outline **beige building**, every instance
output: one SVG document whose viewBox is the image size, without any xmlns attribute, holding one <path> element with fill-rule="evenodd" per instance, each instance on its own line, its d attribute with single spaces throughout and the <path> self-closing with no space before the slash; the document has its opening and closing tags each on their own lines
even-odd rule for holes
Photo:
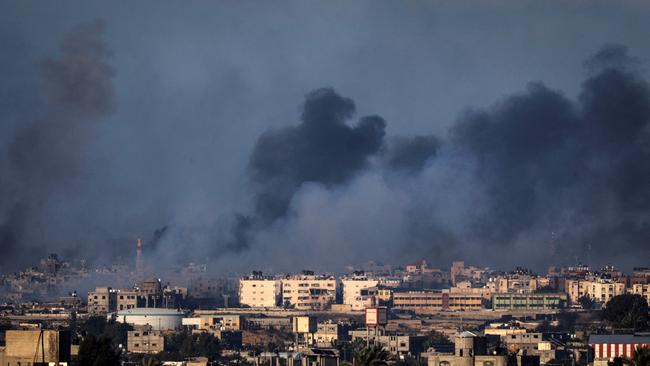
<svg viewBox="0 0 650 366">
<path fill-rule="evenodd" d="M 487 354 L 484 338 L 476 336 L 475 334 L 466 331 L 457 335 L 454 340 L 454 353 L 447 353 L 429 352 L 421 355 L 427 359 L 428 366 L 507 366 L 508 362 L 508 355 L 502 355 Z"/>
<path fill-rule="evenodd" d="M 393 309 L 408 310 L 418 313 L 427 313 L 436 312 L 444 310 L 478 310 L 482 309 L 484 300 L 482 295 L 478 294 L 452 293 L 446 290 L 439 292 L 416 291 L 404 292 L 397 292 L 393 294 Z"/>
<path fill-rule="evenodd" d="M 596 278 L 598 279 L 584 280 L 566 280 L 565 285 L 565 290 L 569 297 L 570 302 L 574 304 L 579 303 L 579 299 L 583 296 L 587 296 L 596 301 L 604 304 L 612 298 L 612 297 L 626 293 L 626 287 L 624 283 L 617 282 L 613 280 Z"/>
<path fill-rule="evenodd" d="M 550 278 L 531 275 L 515 274 L 516 275 L 498 276 L 495 281 L 496 285 L 495 292 L 502 293 L 519 293 L 521 294 L 532 293 L 541 288 L 550 284 Z"/>
<path fill-rule="evenodd" d="M 264 278 L 260 276 L 250 276 L 239 280 L 239 298 L 240 304 L 255 308 L 277 307 L 281 289 L 281 282 L 282 281 L 270 278 Z"/>
<path fill-rule="evenodd" d="M 325 275 L 315 275 L 312 273 L 301 274 L 303 275 L 290 276 L 282 280 L 282 304 L 292 306 L 300 310 L 324 310 L 330 307 L 330 304 L 334 303 L 336 299 L 337 282 L 333 276 Z"/>
<path fill-rule="evenodd" d="M 189 326 L 197 330 L 205 331 L 212 330 L 242 330 L 242 320 L 240 315 L 231 315 L 209 314 L 202 314 L 198 317 L 186 318 L 182 318 L 182 325 Z"/>
<path fill-rule="evenodd" d="M 370 279 L 362 275 L 360 276 L 354 276 L 341 279 L 342 292 L 343 300 L 343 304 L 350 305 L 352 311 L 362 311 L 367 307 L 373 305 L 374 298 L 377 292 L 368 290 L 375 287 L 378 285 L 378 280 L 374 279 Z"/>
<path fill-rule="evenodd" d="M 453 294 L 463 294 L 478 295 L 482 297 L 486 300 L 489 300 L 494 292 L 496 292 L 494 286 L 490 287 L 486 286 L 478 287 L 472 287 L 472 283 L 469 281 L 461 281 L 456 284 L 456 286 L 450 288 L 449 292 Z"/>
<path fill-rule="evenodd" d="M 164 337 L 160 331 L 153 331 L 151 327 L 146 326 L 132 331 L 128 331 L 127 340 L 127 349 L 129 353 L 134 353 L 155 354 L 164 351 Z"/>
<path fill-rule="evenodd" d="M 635 294 L 637 294 L 643 296 L 650 305 L 650 284 L 633 284 L 630 290 L 630 293 Z"/>
<path fill-rule="evenodd" d="M 341 324 L 329 321 L 330 322 L 322 322 L 317 324 L 317 331 L 313 333 L 309 333 L 307 336 L 309 344 L 326 347 L 329 347 L 336 342 L 344 340 L 347 336 L 348 327 L 346 327 Z"/>
<path fill-rule="evenodd" d="M 126 289 L 117 290 L 116 298 L 117 310 L 126 310 L 136 308 L 138 307 L 138 292 L 134 290 Z"/>
<path fill-rule="evenodd" d="M 88 292 L 88 312 L 91 314 L 104 314 L 115 311 L 117 302 L 116 291 L 109 287 L 98 287 L 93 291 Z"/>
<path fill-rule="evenodd" d="M 69 363 L 71 358 L 71 337 L 70 332 L 66 331 L 48 330 L 7 330 L 5 334 L 5 345 L 2 366 L 21 366 L 32 365 L 36 362 L 43 362 L 51 364 L 64 363 Z"/>
</svg>

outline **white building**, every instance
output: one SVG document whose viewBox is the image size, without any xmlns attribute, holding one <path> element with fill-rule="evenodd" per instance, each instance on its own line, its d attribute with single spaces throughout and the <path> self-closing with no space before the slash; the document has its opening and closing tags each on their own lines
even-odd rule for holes
<svg viewBox="0 0 650 366">
<path fill-rule="evenodd" d="M 281 287 L 281 282 L 282 281 L 270 278 L 263 278 L 260 274 L 240 279 L 239 284 L 239 296 L 240 304 L 256 308 L 276 307 L 279 303 Z"/>
<path fill-rule="evenodd" d="M 350 305 L 353 311 L 362 311 L 367 307 L 372 305 L 373 295 L 368 290 L 377 286 L 379 281 L 375 279 L 370 279 L 362 275 L 356 275 L 348 278 L 342 278 L 341 281 L 343 300 L 343 304 Z"/>
<path fill-rule="evenodd" d="M 301 275 L 291 276 L 282 279 L 282 303 L 296 308 L 302 310 L 326 310 L 336 299 L 337 280 L 332 276 L 326 275 L 315 275 L 311 272 L 307 271 Z"/>
</svg>

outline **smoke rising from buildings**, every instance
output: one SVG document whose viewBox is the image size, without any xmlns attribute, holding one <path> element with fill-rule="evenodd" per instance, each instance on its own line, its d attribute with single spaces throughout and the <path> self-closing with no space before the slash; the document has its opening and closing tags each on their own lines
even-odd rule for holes
<svg viewBox="0 0 650 366">
<path fill-rule="evenodd" d="M 164 5 L 156 15 L 145 5 L 129 11 L 150 15 L 144 23 L 130 19 L 119 8 L 61 3 L 53 12 L 73 17 L 26 17 L 43 27 L 28 27 L 16 21 L 27 14 L 20 6 L 0 5 L 7 18 L 0 25 L 0 51 L 14 56 L 0 60 L 0 152 L 0 244 L 6 254 L 0 261 L 3 269 L 32 263 L 35 256 L 57 252 L 63 257 L 84 257 L 90 262 L 133 262 L 136 238 L 144 238 L 144 258 L 171 266 L 190 260 L 209 262 L 215 271 L 262 269 L 331 271 L 373 260 L 396 262 L 425 258 L 440 266 L 453 259 L 508 266 L 520 260 L 537 267 L 587 258 L 588 247 L 596 265 L 611 261 L 630 266 L 649 254 L 650 184 L 649 90 L 644 68 L 648 55 L 640 35 L 647 27 L 645 6 L 625 6 L 619 11 L 629 20 L 629 33 L 602 17 L 608 10 L 563 9 L 557 17 L 551 4 L 545 13 L 502 4 L 503 15 L 488 14 L 475 4 L 413 7 L 361 2 L 343 11 L 335 3 L 315 10 L 296 3 L 285 13 L 270 12 L 268 7 L 235 6 L 200 12 Z M 586 30 L 583 38 L 569 36 L 577 25 Z M 170 25 L 165 13 L 186 15 Z M 471 30 L 478 18 L 487 31 Z M 233 23 L 233 19 L 250 19 L 250 24 Z M 105 22 L 87 23 L 99 15 Z M 551 17 L 557 27 L 547 27 Z"/>
</svg>

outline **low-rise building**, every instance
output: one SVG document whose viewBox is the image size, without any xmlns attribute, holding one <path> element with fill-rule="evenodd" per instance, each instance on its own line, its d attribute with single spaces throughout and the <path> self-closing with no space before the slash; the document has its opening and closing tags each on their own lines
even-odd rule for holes
<svg viewBox="0 0 650 366">
<path fill-rule="evenodd" d="M 399 357 L 407 355 L 417 356 L 424 350 L 423 348 L 426 337 L 413 335 L 394 333 L 385 331 L 384 329 L 379 328 L 377 329 L 360 329 L 348 331 L 352 341 L 358 339 L 368 343 L 381 345 L 384 350 Z"/>
<path fill-rule="evenodd" d="M 538 310 L 547 309 L 557 309 L 565 306 L 567 297 L 566 294 L 549 294 L 545 293 L 537 294 L 500 293 L 499 293 L 492 296 L 492 310 L 519 310 L 534 309 Z"/>
<path fill-rule="evenodd" d="M 98 287 L 93 291 L 88 292 L 88 312 L 95 315 L 100 314 L 105 314 L 116 311 L 117 300 L 117 296 L 116 291 L 109 287 Z"/>
<path fill-rule="evenodd" d="M 633 356 L 635 350 L 641 347 L 650 347 L 650 337 L 646 336 L 624 335 L 593 335 L 589 337 L 589 346 L 592 348 L 594 357 L 594 366 L 606 366 L 616 358 L 619 357 L 629 357 Z"/>
<path fill-rule="evenodd" d="M 625 293 L 626 291 L 626 284 L 615 280 L 603 278 L 593 278 L 589 279 L 570 279 L 565 281 L 565 290 L 569 297 L 569 301 L 573 304 L 578 304 L 581 297 L 586 296 L 597 302 L 604 304 L 612 298 Z"/>
<path fill-rule="evenodd" d="M 127 337 L 127 352 L 132 353 L 155 354 L 164 351 L 164 337 L 160 331 L 154 331 L 151 326 L 145 326 L 128 332 Z"/>
<path fill-rule="evenodd" d="M 439 292 L 427 291 L 419 291 L 399 292 L 393 293 L 393 309 L 413 311 L 417 313 L 425 313 L 436 312 L 446 310 L 458 311 L 475 310 L 479 310 L 483 308 L 483 298 L 480 294 L 451 293 L 447 289 Z"/>
<path fill-rule="evenodd" d="M 3 366 L 20 366 L 31 365 L 41 361 L 47 364 L 52 364 L 69 363 L 71 359 L 71 335 L 69 331 L 47 330 L 7 330 L 5 334 L 5 342 Z"/>
<path fill-rule="evenodd" d="M 640 284 L 642 283 L 638 283 L 632 285 L 629 293 L 636 294 L 643 296 L 646 300 L 649 305 L 650 303 L 650 284 L 646 283 Z"/>
<path fill-rule="evenodd" d="M 468 331 L 457 334 L 454 340 L 454 347 L 453 352 L 443 352 L 435 351 L 424 353 L 420 356 L 427 359 L 428 366 L 508 366 L 508 356 L 504 354 L 488 354 L 486 344 L 486 339 Z"/>
</svg>

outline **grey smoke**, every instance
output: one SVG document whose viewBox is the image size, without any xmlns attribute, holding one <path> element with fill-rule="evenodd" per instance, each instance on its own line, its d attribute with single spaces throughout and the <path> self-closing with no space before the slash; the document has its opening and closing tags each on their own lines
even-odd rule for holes
<svg viewBox="0 0 650 366">
<path fill-rule="evenodd" d="M 96 125 L 113 111 L 115 94 L 112 79 L 114 72 L 109 63 L 111 51 L 102 38 L 104 27 L 103 22 L 98 22 L 81 25 L 70 31 L 63 40 L 57 55 L 43 60 L 40 65 L 45 97 L 41 105 L 35 106 L 38 111 L 35 120 L 22 120 L 8 151 L 12 171 L 6 172 L 5 189 L 11 190 L 11 196 L 8 201 L 2 238 L 3 246 L 10 254 L 2 257 L 3 264 L 15 262 L 17 257 L 33 254 L 30 247 L 35 245 L 46 247 L 48 243 L 28 243 L 35 240 L 34 234 L 43 223 L 41 214 L 48 201 L 58 199 L 74 200 L 76 186 L 83 184 L 84 170 L 82 162 L 85 145 L 91 144 Z"/>
<path fill-rule="evenodd" d="M 5 267 L 31 265 L 38 256 L 56 252 L 62 257 L 84 257 L 90 262 L 133 261 L 136 237 L 145 239 L 147 259 L 167 265 L 206 260 L 214 270 L 262 268 L 300 270 L 295 265 L 331 270 L 369 260 L 397 262 L 425 257 L 442 266 L 455 259 L 506 266 L 525 261 L 541 270 L 546 264 L 585 260 L 590 246 L 594 265 L 610 261 L 629 267 L 647 255 L 646 173 L 647 125 L 640 117 L 645 101 L 637 97 L 645 82 L 649 5 L 637 2 L 566 4 L 503 1 L 478 7 L 475 2 L 431 3 L 406 6 L 380 1 L 310 3 L 286 1 L 282 12 L 274 5 L 233 3 L 188 7 L 166 2 L 132 4 L 128 7 L 64 0 L 51 5 L 27 1 L 0 3 L 0 78 L 0 239 L 8 258 Z M 304 93 L 330 84 L 338 95 L 353 98 L 357 116 L 377 114 L 387 123 L 379 149 L 355 155 L 362 164 L 333 161 L 331 167 L 343 167 L 340 178 L 324 173 L 268 172 L 261 176 L 289 180 L 286 190 L 268 200 L 274 205 L 257 205 L 263 193 L 274 194 L 272 183 L 255 179 L 251 159 L 260 136 L 299 129 Z M 47 58 L 56 62 L 50 70 L 64 76 L 69 53 L 58 46 L 74 26 L 99 17 L 105 19 L 106 30 L 94 39 L 103 45 L 99 53 L 86 49 L 108 83 L 92 83 L 94 94 L 71 92 L 59 76 L 47 76 Z M 629 53 L 621 46 L 608 47 L 582 65 L 584 59 L 607 41 L 629 45 Z M 359 117 L 344 120 L 348 130 L 357 129 Z M 46 131 L 52 126 L 65 126 L 59 131 Z"/>
</svg>

